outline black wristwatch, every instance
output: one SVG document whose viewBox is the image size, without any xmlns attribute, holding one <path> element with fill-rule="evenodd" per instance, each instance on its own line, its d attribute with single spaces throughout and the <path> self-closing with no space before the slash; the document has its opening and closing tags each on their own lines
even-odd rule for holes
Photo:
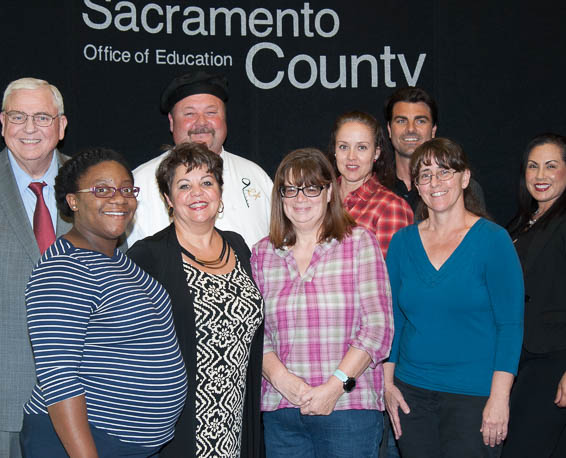
<svg viewBox="0 0 566 458">
<path fill-rule="evenodd" d="M 344 372 L 337 368 L 333 375 L 337 377 L 339 380 L 343 382 L 343 388 L 346 393 L 349 393 L 355 388 L 356 384 L 356 379 L 352 377 L 348 377 Z"/>
</svg>

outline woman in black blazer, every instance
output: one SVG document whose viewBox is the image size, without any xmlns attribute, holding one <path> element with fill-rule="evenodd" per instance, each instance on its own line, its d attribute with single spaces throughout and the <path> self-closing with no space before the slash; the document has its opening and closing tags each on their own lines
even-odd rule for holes
<svg viewBox="0 0 566 458">
<path fill-rule="evenodd" d="M 254 458 L 262 456 L 263 446 L 260 418 L 260 392 L 263 345 L 263 300 L 253 280 L 250 263 L 250 251 L 239 234 L 217 230 L 214 225 L 217 214 L 222 212 L 222 159 L 202 144 L 186 143 L 174 147 L 160 165 L 156 175 L 161 194 L 169 207 L 174 222 L 169 227 L 134 244 L 127 253 L 134 261 L 162 284 L 170 295 L 176 332 L 187 371 L 188 393 L 185 407 L 176 426 L 175 438 L 161 450 L 160 457 L 205 457 Z"/>
<path fill-rule="evenodd" d="M 503 457 L 566 457 L 566 192 L 566 137 L 555 134 L 543 134 L 537 136 L 528 144 L 522 161 L 519 196 L 519 210 L 509 228 L 522 264 L 525 280 L 525 311 L 523 348 L 518 372 L 511 395 L 509 433 L 503 452 Z"/>
</svg>

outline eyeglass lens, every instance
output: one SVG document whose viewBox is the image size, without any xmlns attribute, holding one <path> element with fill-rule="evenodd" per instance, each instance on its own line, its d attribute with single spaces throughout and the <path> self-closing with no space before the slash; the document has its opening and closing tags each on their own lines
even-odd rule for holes
<svg viewBox="0 0 566 458">
<path fill-rule="evenodd" d="M 289 186 L 281 186 L 280 191 L 282 196 L 288 198 L 292 198 L 297 196 L 300 191 L 307 197 L 315 197 L 319 196 L 324 188 L 324 186 L 314 185 L 310 186 L 303 187 Z"/>
<path fill-rule="evenodd" d="M 118 190 L 122 196 L 127 198 L 131 198 L 136 197 L 139 193 L 139 187 L 123 187 L 119 188 L 109 187 L 94 187 L 94 193 L 96 197 L 107 198 L 113 197 Z"/>
<path fill-rule="evenodd" d="M 451 179 L 456 171 L 449 169 L 441 169 L 434 174 L 432 173 L 424 173 L 418 176 L 417 181 L 420 184 L 427 184 L 431 182 L 434 175 L 439 181 L 446 181 Z"/>
<path fill-rule="evenodd" d="M 40 113 L 29 115 L 27 113 L 16 111 L 11 111 L 6 113 L 9 121 L 15 124 L 24 124 L 30 116 L 32 118 L 35 125 L 42 127 L 47 127 L 51 125 L 53 121 L 57 116 L 52 116 L 48 114 L 44 113 Z"/>
</svg>

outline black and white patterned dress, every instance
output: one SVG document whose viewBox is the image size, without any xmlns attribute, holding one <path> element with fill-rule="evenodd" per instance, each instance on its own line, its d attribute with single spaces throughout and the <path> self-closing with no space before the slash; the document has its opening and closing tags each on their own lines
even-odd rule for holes
<svg viewBox="0 0 566 458">
<path fill-rule="evenodd" d="M 245 395 L 246 375 L 251 343 L 256 330 L 262 322 L 263 299 L 252 280 L 244 270 L 236 256 L 236 266 L 231 272 L 224 274 L 213 274 L 201 271 L 187 262 L 182 262 L 189 288 L 194 296 L 194 303 L 197 349 L 196 434 L 197 457 L 240 457 L 240 452 L 243 408 Z"/>
</svg>

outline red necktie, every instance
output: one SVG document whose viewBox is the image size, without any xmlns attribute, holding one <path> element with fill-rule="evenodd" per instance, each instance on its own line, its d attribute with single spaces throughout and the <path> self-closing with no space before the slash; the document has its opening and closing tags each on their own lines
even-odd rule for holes
<svg viewBox="0 0 566 458">
<path fill-rule="evenodd" d="M 44 200 L 42 190 L 46 183 L 44 182 L 31 182 L 29 187 L 37 197 L 33 220 L 33 228 L 40 252 L 43 254 L 46 250 L 55 240 L 55 234 L 49 210 Z"/>
</svg>

